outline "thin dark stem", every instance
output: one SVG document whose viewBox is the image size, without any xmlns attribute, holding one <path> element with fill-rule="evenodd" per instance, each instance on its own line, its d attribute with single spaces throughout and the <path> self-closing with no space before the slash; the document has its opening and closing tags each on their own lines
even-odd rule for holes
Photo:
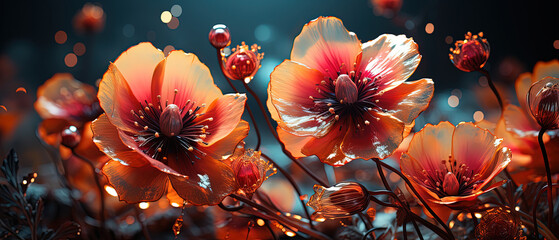
<svg viewBox="0 0 559 240">
<path fill-rule="evenodd" d="M 271 210 L 244 197 L 235 194 L 231 194 L 230 197 L 234 198 L 242 202 L 246 203 L 246 204 L 263 212 L 271 219 L 278 221 L 282 224 L 290 226 L 305 234 L 309 235 L 311 238 L 318 239 L 330 239 L 328 236 L 320 232 L 302 226 L 297 222 L 295 222 L 288 218 Z"/>
<path fill-rule="evenodd" d="M 75 149 L 72 149 L 72 154 L 74 155 L 83 162 L 87 164 L 90 168 L 92 172 L 99 194 L 100 200 L 100 206 L 99 215 L 101 224 L 103 229 L 105 229 L 106 225 L 105 224 L 105 209 L 104 192 L 100 180 L 98 176 L 97 169 L 93 164 L 92 162 L 76 152 Z"/>
<path fill-rule="evenodd" d="M 280 139 L 278 135 L 269 118 L 266 113 L 266 109 L 262 103 L 262 102 L 256 93 L 243 81 L 243 84 L 246 90 L 254 97 L 258 104 L 260 111 L 264 117 L 269 128 L 272 134 L 276 139 L 280 145 L 284 153 L 297 165 L 319 184 L 325 186 L 329 186 L 328 183 L 317 176 L 309 169 L 294 157 L 286 148 L 284 143 Z"/>
<path fill-rule="evenodd" d="M 488 71 L 482 68 L 483 69 L 477 70 L 480 72 L 487 78 L 488 84 L 496 97 L 498 101 L 499 105 L 501 109 L 501 114 L 503 113 L 504 107 L 502 99 L 497 89 L 494 84 Z"/>
<path fill-rule="evenodd" d="M 402 229 L 404 240 L 405 240 L 409 239 L 407 237 L 407 228 L 406 230 L 407 226 L 407 221 L 404 221 L 402 227 L 404 229 Z"/>
<path fill-rule="evenodd" d="M 423 236 L 420 230 L 418 225 L 415 220 L 416 219 L 412 217 L 412 223 L 416 232 L 417 232 L 418 236 L 420 240 L 424 240 Z"/>
<path fill-rule="evenodd" d="M 549 188 L 549 186 L 556 187 L 558 187 L 559 185 L 559 184 L 555 184 L 551 185 L 546 185 L 540 189 L 537 195 L 533 204 L 532 214 L 532 218 L 534 225 L 535 235 L 536 239 L 539 239 L 538 223 L 537 216 L 537 207 L 541 196 L 545 190 Z M 553 215 L 552 211 L 547 214 L 549 215 Z M 548 223 L 548 228 L 551 229 Z M 548 193 L 549 195 L 549 190 Z M 552 209 L 547 209 L 550 210 Z"/>
<path fill-rule="evenodd" d="M 372 233 L 374 233 L 374 231 L 378 230 L 382 230 L 387 228 L 372 228 L 370 229 L 366 232 L 362 238 L 362 240 L 366 240 L 368 236 Z M 373 239 L 375 239 L 374 237 L 373 235 Z"/>
<path fill-rule="evenodd" d="M 245 103 L 245 108 L 247 111 L 254 127 L 257 137 L 257 143 L 255 147 L 256 152 L 260 149 L 261 141 L 261 137 L 259 128 L 255 119 L 252 111 L 248 103 Z M 231 88 L 237 93 L 239 93 L 239 92 L 230 79 L 225 75 L 224 70 L 222 58 L 221 51 L 220 49 L 217 49 L 217 53 L 218 63 L 220 66 L 221 71 L 224 77 L 227 81 Z"/>
<path fill-rule="evenodd" d="M 549 186 L 553 186 L 552 183 L 551 171 L 546 149 L 543 140 L 543 136 L 546 130 L 546 129 L 542 128 L 539 132 L 538 136 L 538 140 L 542 154 L 546 170 L 547 181 L 547 185 Z M 548 202 L 549 213 L 548 216 L 548 227 L 549 229 L 553 229 L 553 217 L 554 209 L 553 202 L 552 187 L 549 187 L 547 196 Z M 537 201 L 536 204 L 534 205 L 537 205 Z"/>
<path fill-rule="evenodd" d="M 244 205 L 242 203 L 238 206 L 225 206 L 222 202 L 217 205 L 221 208 L 221 209 L 226 211 L 233 212 L 238 211 L 244 208 Z"/>
<path fill-rule="evenodd" d="M 314 229 L 314 227 L 312 221 L 313 221 L 311 218 L 306 205 L 301 197 L 302 195 L 301 191 L 295 181 L 291 176 L 289 173 L 288 173 L 281 167 L 271 158 L 265 154 L 263 153 L 260 155 L 262 156 L 272 163 L 285 177 L 290 183 L 293 187 L 298 195 L 298 196 L 303 208 L 306 215 L 309 220 L 309 223 L 310 227 Z"/>
<path fill-rule="evenodd" d="M 277 238 L 273 230 L 270 225 L 270 221 L 266 220 L 265 223 L 266 228 L 268 229 L 274 240 L 277 240 Z"/>
<path fill-rule="evenodd" d="M 145 239 L 147 240 L 151 240 L 151 238 L 148 231 L 147 227 L 146 227 L 144 222 L 140 215 L 141 215 L 141 212 L 137 205 L 134 208 L 136 216 L 137 219 L 141 227 L 142 232 Z"/>
<path fill-rule="evenodd" d="M 472 219 L 474 223 L 474 226 L 477 227 L 478 223 L 477 217 L 476 217 L 474 212 L 470 210 L 470 214 L 472 215 Z"/>
<path fill-rule="evenodd" d="M 417 197 L 422 203 L 423 205 L 439 224 L 441 224 L 451 239 L 454 239 L 452 232 L 448 227 L 440 218 L 429 206 L 425 200 L 424 200 L 411 183 L 408 178 L 399 171 L 391 166 L 383 162 L 378 159 L 374 158 L 373 160 L 378 164 L 380 163 L 382 166 L 388 169 L 397 174 L 405 181 L 408 186 Z"/>
<path fill-rule="evenodd" d="M 384 185 L 387 190 L 392 191 L 392 190 L 386 179 L 384 172 L 380 164 L 377 163 L 376 165 L 377 165 L 378 172 L 381 179 Z"/>
<path fill-rule="evenodd" d="M 367 229 L 369 229 L 373 227 L 372 223 L 370 221 L 366 215 L 361 212 L 359 213 L 358 214 L 358 215 L 361 220 L 365 225 Z"/>
</svg>

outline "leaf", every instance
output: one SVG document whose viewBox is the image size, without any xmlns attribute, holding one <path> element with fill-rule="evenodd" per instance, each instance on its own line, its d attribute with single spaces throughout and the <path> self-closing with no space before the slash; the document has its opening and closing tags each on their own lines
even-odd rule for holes
<svg viewBox="0 0 559 240">
<path fill-rule="evenodd" d="M 2 172 L 7 181 L 15 188 L 19 189 L 17 173 L 19 166 L 19 161 L 17 155 L 14 150 L 15 149 L 11 149 L 9 153 L 5 159 L 4 160 L 1 168 L 0 169 Z"/>
</svg>

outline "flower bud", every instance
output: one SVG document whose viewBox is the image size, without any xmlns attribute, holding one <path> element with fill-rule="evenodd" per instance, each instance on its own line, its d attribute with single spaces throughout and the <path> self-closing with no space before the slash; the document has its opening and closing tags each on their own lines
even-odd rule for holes
<svg viewBox="0 0 559 240">
<path fill-rule="evenodd" d="M 509 210 L 504 209 L 500 208 L 496 208 L 481 214 L 483 215 L 480 221 L 475 230 L 476 235 L 476 239 L 486 240 L 503 239 L 520 239 L 521 234 L 520 223 L 520 219 L 514 214 Z"/>
<path fill-rule="evenodd" d="M 209 33 L 209 40 L 212 45 L 213 46 L 218 49 L 221 49 L 226 47 L 230 45 L 231 41 L 231 39 L 230 32 L 227 26 L 223 24 L 218 24 L 213 26 Z"/>
<path fill-rule="evenodd" d="M 468 72 L 480 70 L 484 66 L 488 59 L 490 51 L 490 47 L 488 41 L 483 37 L 483 33 L 481 32 L 477 35 L 472 35 L 469 31 L 465 36 L 465 40 L 455 42 L 455 48 L 451 48 L 450 51 L 449 57 L 452 63 L 459 69 L 463 71 Z"/>
<path fill-rule="evenodd" d="M 252 194 L 256 191 L 267 178 L 275 173 L 275 171 L 269 175 L 266 173 L 274 167 L 266 161 L 261 158 L 261 151 L 255 151 L 252 149 L 247 149 L 242 155 L 233 160 L 232 166 L 237 184 L 240 189 L 250 198 Z"/>
<path fill-rule="evenodd" d="M 527 97 L 528 104 L 530 108 L 531 113 L 538 123 L 543 129 L 550 130 L 559 129 L 559 78 L 547 77 L 534 83 L 530 88 Z"/>
<path fill-rule="evenodd" d="M 105 22 L 106 17 L 102 8 L 101 7 L 90 3 L 86 3 L 83 7 L 75 16 L 73 20 L 73 24 L 75 29 L 79 32 L 84 32 L 89 34 L 99 32 L 104 28 Z"/>
<path fill-rule="evenodd" d="M 246 84 L 252 79 L 260 67 L 260 61 L 263 57 L 263 53 L 257 53 L 260 48 L 256 43 L 250 47 L 243 42 L 242 41 L 242 45 L 232 49 L 233 53 L 227 57 L 223 59 L 225 67 L 225 73 L 227 77 L 236 80 L 244 80 Z"/>
<path fill-rule="evenodd" d="M 358 213 L 366 209 L 369 203 L 369 196 L 368 191 L 365 187 L 358 183 L 352 182 L 342 182 L 328 188 L 316 184 L 314 187 L 315 194 L 312 195 L 307 205 L 311 207 L 316 211 L 315 214 L 318 214 L 326 218 L 340 218 L 347 217 L 350 215 Z"/>
<path fill-rule="evenodd" d="M 75 147 L 79 144 L 81 140 L 81 136 L 76 126 L 70 126 L 66 128 L 61 132 L 61 144 L 66 147 L 70 148 L 74 148 Z"/>
</svg>

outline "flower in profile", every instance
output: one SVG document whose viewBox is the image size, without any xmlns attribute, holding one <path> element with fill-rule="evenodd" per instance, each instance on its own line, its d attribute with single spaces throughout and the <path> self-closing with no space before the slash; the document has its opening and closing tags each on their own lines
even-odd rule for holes
<svg viewBox="0 0 559 240">
<path fill-rule="evenodd" d="M 73 21 L 73 25 L 75 29 L 79 32 L 84 32 L 90 34 L 99 32 L 103 30 L 105 23 L 106 16 L 103 9 L 99 6 L 91 3 L 87 3 L 75 14 Z"/>
<path fill-rule="evenodd" d="M 502 185 L 504 181 L 486 187 L 507 165 L 511 160 L 511 152 L 508 148 L 500 146 L 503 140 L 497 138 L 487 130 L 482 129 L 471 123 L 460 123 L 456 127 L 448 122 L 442 122 L 435 126 L 428 124 L 419 132 L 414 135 L 407 152 L 402 154 L 400 167 L 403 174 L 407 176 L 414 187 L 442 219 L 449 216 L 450 209 L 463 209 L 474 204 L 478 196 Z"/>
<path fill-rule="evenodd" d="M 230 32 L 227 26 L 223 24 L 217 24 L 212 27 L 212 28 L 209 33 L 209 40 L 212 45 L 213 46 L 218 49 L 221 49 L 226 47 L 230 45 L 231 41 L 231 37 Z"/>
<path fill-rule="evenodd" d="M 450 49 L 449 57 L 452 63 L 459 69 L 466 72 L 477 71 L 483 68 L 488 59 L 490 51 L 490 47 L 488 41 L 483 37 L 483 33 L 481 32 L 477 35 L 473 35 L 469 31 L 465 36 L 465 40 L 455 41 L 455 47 Z"/>
<path fill-rule="evenodd" d="M 433 80 L 427 79 L 411 82 L 404 82 L 415 70 L 421 59 L 417 44 L 409 37 L 385 34 L 362 45 L 353 33 L 347 31 L 340 19 L 333 17 L 320 17 L 305 25 L 300 35 L 295 38 L 290 60 L 286 60 L 274 69 L 268 89 L 268 108 L 272 116 L 278 123 L 278 134 L 288 151 L 296 157 L 316 155 L 322 162 L 338 167 L 358 158 L 378 158 L 383 159 L 391 155 L 409 133 L 417 116 L 427 108 L 433 93 Z"/>
<path fill-rule="evenodd" d="M 236 153 L 230 158 L 232 162 L 231 164 L 235 177 L 237 185 L 242 192 L 250 198 L 254 192 L 258 189 L 267 178 L 275 173 L 275 169 L 271 174 L 267 173 L 274 168 L 268 161 L 262 159 L 260 151 L 255 151 L 252 149 L 246 149 L 243 147 L 237 149 L 241 154 Z"/>
<path fill-rule="evenodd" d="M 373 8 L 375 15 L 381 15 L 387 18 L 391 18 L 398 14 L 402 6 L 403 2 L 402 0 L 370 0 L 370 1 L 373 6 Z"/>
<path fill-rule="evenodd" d="M 476 239 L 484 240 L 505 239 L 517 240 L 518 239 L 526 239 L 522 237 L 521 222 L 518 216 L 509 210 L 501 208 L 494 208 L 483 213 L 479 223 L 475 229 Z"/>
<path fill-rule="evenodd" d="M 369 194 L 367 189 L 359 183 L 353 182 L 343 182 L 327 188 L 316 184 L 313 188 L 315 192 L 311 197 L 307 205 L 311 207 L 315 210 L 314 217 L 321 216 L 327 218 L 343 218 L 361 212 L 367 208 L 369 203 Z"/>
<path fill-rule="evenodd" d="M 260 62 L 264 55 L 264 53 L 259 53 L 260 48 L 258 45 L 254 44 L 250 47 L 243 42 L 242 41 L 242 45 L 230 50 L 234 52 L 228 56 L 224 56 L 222 52 L 222 60 L 224 68 L 224 72 L 227 77 L 234 80 L 243 80 L 248 84 L 252 79 L 260 67 Z"/>
<path fill-rule="evenodd" d="M 559 128 L 559 78 L 547 77 L 532 84 L 527 96 L 528 105 L 529 105 L 531 113 L 541 127 L 546 130 L 554 130 Z"/>
<path fill-rule="evenodd" d="M 157 200 L 166 192 L 170 195 L 177 196 L 194 205 L 211 205 L 219 203 L 223 198 L 235 190 L 235 179 L 232 169 L 222 161 L 232 154 L 236 146 L 248 133 L 248 123 L 241 120 L 246 98 L 243 94 L 222 94 L 221 90 L 214 84 L 208 68 L 193 54 L 188 54 L 181 51 L 173 51 L 165 58 L 164 53 L 149 43 L 140 43 L 121 54 L 115 62 L 111 63 L 100 84 L 98 98 L 105 113 L 93 122 L 94 143 L 113 160 L 103 166 L 102 171 L 117 192 L 121 200 L 131 203 Z"/>
</svg>

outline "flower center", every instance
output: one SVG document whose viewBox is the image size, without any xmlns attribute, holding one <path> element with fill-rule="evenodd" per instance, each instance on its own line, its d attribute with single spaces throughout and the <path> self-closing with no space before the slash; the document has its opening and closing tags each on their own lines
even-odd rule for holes
<svg viewBox="0 0 559 240">
<path fill-rule="evenodd" d="M 451 195 L 457 195 L 459 191 L 459 183 L 455 175 L 451 172 L 447 172 L 447 173 L 444 178 L 443 183 L 443 189 L 446 194 Z"/>
<path fill-rule="evenodd" d="M 449 156 L 448 160 L 442 160 L 441 163 L 444 166 L 434 170 L 422 170 L 423 178 L 419 180 L 416 175 L 414 178 L 423 182 L 423 186 L 436 194 L 440 197 L 451 196 L 463 196 L 471 194 L 484 179 L 479 179 L 479 174 L 473 172 L 475 171 L 465 164 L 458 164 L 456 160 L 451 156 Z"/>
<path fill-rule="evenodd" d="M 169 104 L 163 111 L 159 119 L 159 122 L 162 133 L 169 137 L 175 136 L 179 134 L 181 129 L 182 129 L 182 122 L 180 110 L 177 105 L 173 104 Z"/>
<path fill-rule="evenodd" d="M 342 103 L 351 104 L 357 101 L 358 97 L 358 90 L 356 85 L 350 77 L 346 74 L 342 74 L 338 76 L 338 77 L 335 84 L 335 95 L 338 100 Z"/>
</svg>

